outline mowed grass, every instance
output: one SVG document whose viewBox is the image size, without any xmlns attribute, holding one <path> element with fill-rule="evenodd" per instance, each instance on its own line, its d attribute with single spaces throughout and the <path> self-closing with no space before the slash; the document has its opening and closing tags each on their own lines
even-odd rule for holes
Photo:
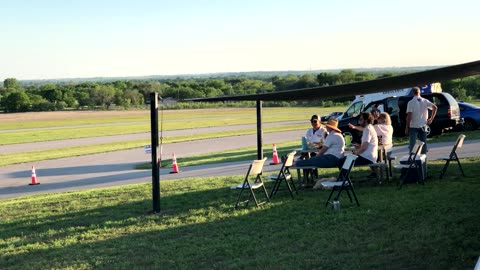
<svg viewBox="0 0 480 270">
<path fill-rule="evenodd" d="M 454 163 L 443 180 L 437 180 L 443 162 L 429 162 L 430 177 L 425 185 L 409 184 L 399 191 L 395 182 L 379 185 L 357 182 L 369 172 L 357 167 L 352 173 L 361 207 L 351 204 L 344 193 L 340 199 L 342 208 L 339 213 L 323 206 L 329 191 L 301 191 L 298 197 L 291 199 L 288 193 L 281 191 L 267 204 L 257 208 L 251 205 L 238 211 L 232 208 L 239 192 L 228 187 L 241 183 L 243 176 L 165 181 L 161 183 L 161 214 L 149 214 L 152 208 L 151 186 L 147 184 L 69 193 L 31 196 L 0 201 L 0 269 L 400 269 L 473 269 L 480 253 L 480 223 L 478 194 L 480 186 L 477 176 L 480 172 L 478 165 L 480 158 L 461 159 L 468 177 L 463 178 Z M 339 171 L 329 169 L 319 172 L 326 175 L 336 175 Z M 269 191 L 273 183 L 268 182 Z"/>
<path fill-rule="evenodd" d="M 112 115 L 111 112 L 96 112 L 95 117 L 86 118 L 81 113 L 79 118 L 75 118 L 75 114 L 67 114 L 70 119 L 57 119 L 53 120 L 50 112 L 47 117 L 37 120 L 22 119 L 26 116 L 19 114 L 0 115 L 0 138 L 0 145 L 45 141 L 84 138 L 115 135 L 119 135 L 150 132 L 150 113 L 146 109 L 142 115 L 137 111 L 133 111 L 131 115 L 127 112 Z M 159 119 L 163 113 L 163 123 L 159 123 L 159 128 L 163 127 L 164 131 L 245 124 L 256 124 L 256 112 L 254 108 L 238 108 L 236 109 L 198 110 L 166 110 L 159 113 Z M 322 109 L 309 107 L 295 108 L 263 108 L 263 123 L 304 120 L 307 125 L 312 113 L 316 113 L 320 115 L 327 114 L 332 110 L 341 109 L 341 107 L 324 108 Z M 15 121 L 16 115 L 23 120 Z M 66 113 L 58 111 L 59 115 Z M 3 121 L 2 117 L 9 117 Z"/>
</svg>

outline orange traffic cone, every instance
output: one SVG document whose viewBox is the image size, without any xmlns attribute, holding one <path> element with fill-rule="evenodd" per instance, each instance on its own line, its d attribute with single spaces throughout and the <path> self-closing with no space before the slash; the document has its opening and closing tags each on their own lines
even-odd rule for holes
<svg viewBox="0 0 480 270">
<path fill-rule="evenodd" d="M 174 153 L 172 153 L 173 158 L 172 161 L 172 171 L 170 172 L 171 174 L 174 173 L 178 173 L 179 171 L 176 158 Z"/>
<path fill-rule="evenodd" d="M 37 185 L 41 183 L 37 182 L 37 178 L 35 170 L 35 168 L 36 167 L 32 166 L 32 170 L 31 183 L 28 185 Z"/>
<path fill-rule="evenodd" d="M 277 151 L 276 146 L 277 145 L 273 144 L 273 152 L 272 163 L 271 161 L 270 165 L 275 165 L 280 163 Z"/>
</svg>

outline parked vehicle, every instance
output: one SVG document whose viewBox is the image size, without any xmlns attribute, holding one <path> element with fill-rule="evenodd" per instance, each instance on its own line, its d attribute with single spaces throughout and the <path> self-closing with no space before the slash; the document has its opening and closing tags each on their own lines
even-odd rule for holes
<svg viewBox="0 0 480 270">
<path fill-rule="evenodd" d="M 470 131 L 478 129 L 480 125 L 480 107 L 475 105 L 460 101 L 458 103 L 460 111 L 460 117 L 464 119 L 464 121 L 462 129 L 466 131 Z"/>
<path fill-rule="evenodd" d="M 331 117 L 332 117 L 336 119 L 340 119 L 343 114 L 343 112 L 334 112 L 330 113 L 330 114 L 326 116 L 322 116 L 321 119 L 322 123 L 324 121 L 326 121 Z"/>
<path fill-rule="evenodd" d="M 406 112 L 407 103 L 412 99 L 412 96 L 400 96 L 398 97 L 391 97 L 369 103 L 366 107 L 362 109 L 362 106 L 352 108 L 351 111 L 345 112 L 343 117 L 339 122 L 339 128 L 344 132 L 350 132 L 353 136 L 353 142 L 359 142 L 361 137 L 361 132 L 357 130 L 353 130 L 348 127 L 348 123 L 351 123 L 357 126 L 360 113 L 363 112 L 371 112 L 372 106 L 376 105 L 379 110 L 389 113 L 392 121 L 392 125 L 394 129 L 394 136 L 405 136 L 404 132 L 405 128 Z M 447 93 L 430 93 L 421 95 L 438 106 L 436 117 L 430 126 L 431 131 L 430 136 L 440 134 L 446 130 L 452 129 L 462 122 L 460 115 L 459 105 L 453 97 Z"/>
<path fill-rule="evenodd" d="M 356 95 L 354 100 L 352 102 L 343 113 L 341 117 L 337 118 L 339 120 L 345 118 L 352 117 L 353 113 L 357 113 L 363 110 L 365 106 L 373 102 L 382 100 L 386 98 L 393 97 L 408 96 L 412 96 L 412 88 L 404 88 L 402 89 L 388 90 L 386 91 L 375 93 L 363 95 Z M 442 92 L 441 83 L 433 83 L 425 85 L 419 87 L 421 91 L 421 95 L 433 93 L 438 93 Z"/>
</svg>

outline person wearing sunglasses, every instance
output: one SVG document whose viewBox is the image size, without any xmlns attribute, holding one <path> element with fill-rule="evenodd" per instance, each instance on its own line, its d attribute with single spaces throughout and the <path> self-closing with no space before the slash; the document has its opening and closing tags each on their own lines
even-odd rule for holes
<svg viewBox="0 0 480 270">
<path fill-rule="evenodd" d="M 311 125 L 312 127 L 308 129 L 305 136 L 307 140 L 307 143 L 317 146 L 321 146 L 328 133 L 326 129 L 322 126 L 319 118 L 318 115 L 312 115 L 311 120 L 310 118 Z"/>
</svg>

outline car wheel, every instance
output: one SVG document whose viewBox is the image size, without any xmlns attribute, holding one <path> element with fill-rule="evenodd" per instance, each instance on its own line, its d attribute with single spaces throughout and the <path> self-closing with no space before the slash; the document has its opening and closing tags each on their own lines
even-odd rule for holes
<svg viewBox="0 0 480 270">
<path fill-rule="evenodd" d="M 466 119 L 464 120 L 463 129 L 466 131 L 471 131 L 476 130 L 477 127 L 475 122 L 471 119 Z"/>
</svg>

